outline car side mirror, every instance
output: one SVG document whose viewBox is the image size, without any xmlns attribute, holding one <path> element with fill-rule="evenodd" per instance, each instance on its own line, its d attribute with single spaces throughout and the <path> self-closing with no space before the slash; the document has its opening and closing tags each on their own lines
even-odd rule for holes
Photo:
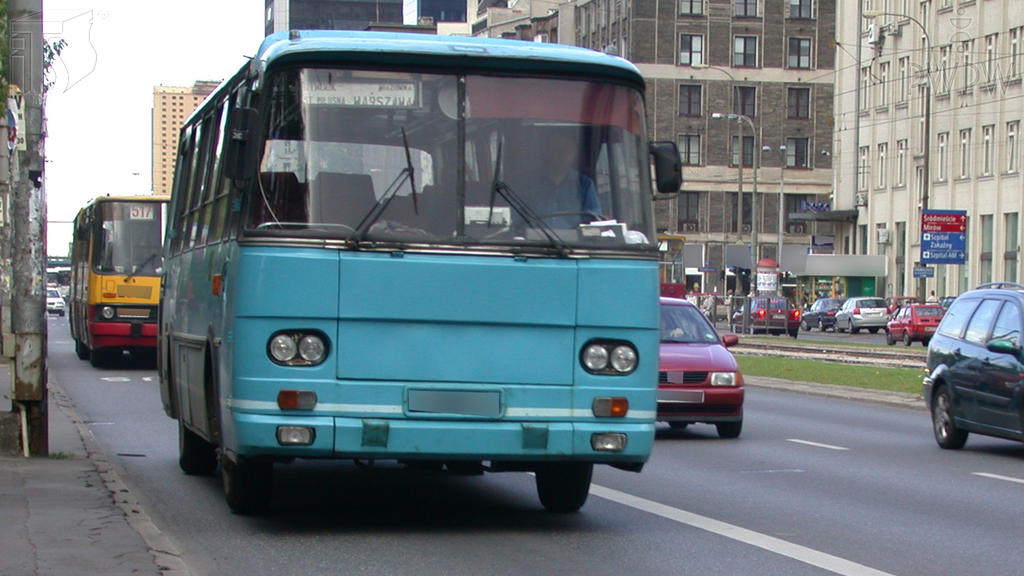
<svg viewBox="0 0 1024 576">
<path fill-rule="evenodd" d="M 235 180 L 248 180 L 254 177 L 256 158 L 256 149 L 258 142 L 258 111 L 251 108 L 236 108 L 230 111 L 226 134 L 224 166 L 225 177 Z"/>
<path fill-rule="evenodd" d="M 986 346 L 987 350 L 995 353 L 1008 354 L 1019 357 L 1022 351 L 1021 346 L 1010 340 L 1004 339 L 998 339 L 988 342 Z"/>
<path fill-rule="evenodd" d="M 678 193 L 682 184 L 681 163 L 677 143 L 670 141 L 651 142 L 649 149 L 654 161 L 656 188 L 659 193 Z"/>
<path fill-rule="evenodd" d="M 739 343 L 739 339 L 738 335 L 734 334 L 727 334 L 722 336 L 722 340 L 724 347 L 729 348 L 735 346 Z"/>
</svg>

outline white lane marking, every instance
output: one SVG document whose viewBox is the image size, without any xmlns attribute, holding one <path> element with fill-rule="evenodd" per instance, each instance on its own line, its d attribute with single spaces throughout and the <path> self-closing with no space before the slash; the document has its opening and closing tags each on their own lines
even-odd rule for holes
<svg viewBox="0 0 1024 576">
<path fill-rule="evenodd" d="M 144 377 L 143 376 L 142 381 L 146 382 L 150 382 L 154 381 L 154 377 Z"/>
<path fill-rule="evenodd" d="M 971 474 L 978 476 L 993 479 L 1001 480 L 1016 483 L 1024 484 L 1024 479 L 1017 478 L 1005 476 L 990 473 L 978 472 L 974 472 Z"/>
<path fill-rule="evenodd" d="M 804 440 L 798 439 L 787 439 L 787 441 L 804 445 L 828 449 L 838 451 L 845 451 L 849 450 L 849 448 Z"/>
<path fill-rule="evenodd" d="M 838 574 L 849 576 L 893 576 L 888 573 L 816 550 L 700 515 L 598 485 L 592 485 L 590 490 L 591 494 L 623 505 L 753 546 Z"/>
<path fill-rule="evenodd" d="M 102 377 L 100 380 L 108 382 L 128 382 L 132 380 L 127 377 Z"/>
</svg>

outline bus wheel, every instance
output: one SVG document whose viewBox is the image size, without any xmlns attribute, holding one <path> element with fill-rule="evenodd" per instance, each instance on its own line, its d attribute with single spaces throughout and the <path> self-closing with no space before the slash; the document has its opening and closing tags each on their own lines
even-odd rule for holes
<svg viewBox="0 0 1024 576">
<path fill-rule="evenodd" d="M 90 349 L 79 340 L 75 340 L 75 351 L 77 356 L 79 360 L 89 360 L 91 355 Z"/>
<path fill-rule="evenodd" d="M 208 476 L 212 474 L 216 469 L 218 463 L 216 450 L 215 446 L 184 426 L 180 419 L 178 423 L 179 435 L 179 465 L 186 475 Z"/>
<path fill-rule="evenodd" d="M 236 514 L 245 515 L 263 513 L 269 506 L 269 502 L 272 491 L 273 463 L 251 460 L 240 458 L 238 462 L 234 462 L 225 456 L 222 463 L 223 478 L 225 494 L 229 508 Z"/>
<path fill-rule="evenodd" d="M 543 465 L 537 469 L 536 474 L 537 491 L 542 504 L 547 511 L 555 513 L 569 513 L 578 511 L 585 503 L 588 495 L 592 477 L 593 463 L 563 463 Z"/>
</svg>

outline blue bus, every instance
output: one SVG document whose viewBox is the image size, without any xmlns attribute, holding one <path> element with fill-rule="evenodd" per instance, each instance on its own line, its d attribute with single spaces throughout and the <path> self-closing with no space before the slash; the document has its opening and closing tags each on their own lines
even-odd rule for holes
<svg viewBox="0 0 1024 576">
<path fill-rule="evenodd" d="M 626 60 L 582 49 L 508 41 L 365 32 L 294 31 L 267 37 L 255 58 L 221 86 L 193 113 L 181 132 L 167 234 L 159 339 L 161 394 L 166 413 L 179 422 L 180 465 L 186 474 L 208 475 L 221 468 L 228 505 L 236 513 L 259 513 L 271 503 L 274 465 L 301 459 L 383 460 L 455 472 L 534 472 L 542 506 L 556 512 L 577 511 L 586 501 L 594 463 L 638 472 L 649 457 L 654 437 L 658 352 L 658 257 L 652 209 L 653 193 L 679 190 L 679 161 L 675 144 L 647 142 L 642 77 Z"/>
</svg>

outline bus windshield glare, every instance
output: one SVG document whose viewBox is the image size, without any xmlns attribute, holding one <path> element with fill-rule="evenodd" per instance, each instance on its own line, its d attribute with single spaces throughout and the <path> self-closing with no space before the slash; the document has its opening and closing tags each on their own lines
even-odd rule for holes
<svg viewBox="0 0 1024 576">
<path fill-rule="evenodd" d="M 575 249 L 654 250 L 654 234 L 650 202 L 651 195 L 642 98 L 638 91 L 617 84 L 561 79 L 307 69 L 278 72 L 269 82 L 269 106 L 256 195 L 247 215 L 247 233 L 379 242 L 473 246 L 558 246 Z"/>
<path fill-rule="evenodd" d="M 106 202 L 101 205 L 101 225 L 96 228 L 96 236 L 92 259 L 94 271 L 100 274 L 126 274 L 148 276 L 158 276 L 156 271 L 161 265 L 162 237 L 163 231 L 161 213 L 161 206 L 155 203 L 113 202 Z"/>
</svg>

